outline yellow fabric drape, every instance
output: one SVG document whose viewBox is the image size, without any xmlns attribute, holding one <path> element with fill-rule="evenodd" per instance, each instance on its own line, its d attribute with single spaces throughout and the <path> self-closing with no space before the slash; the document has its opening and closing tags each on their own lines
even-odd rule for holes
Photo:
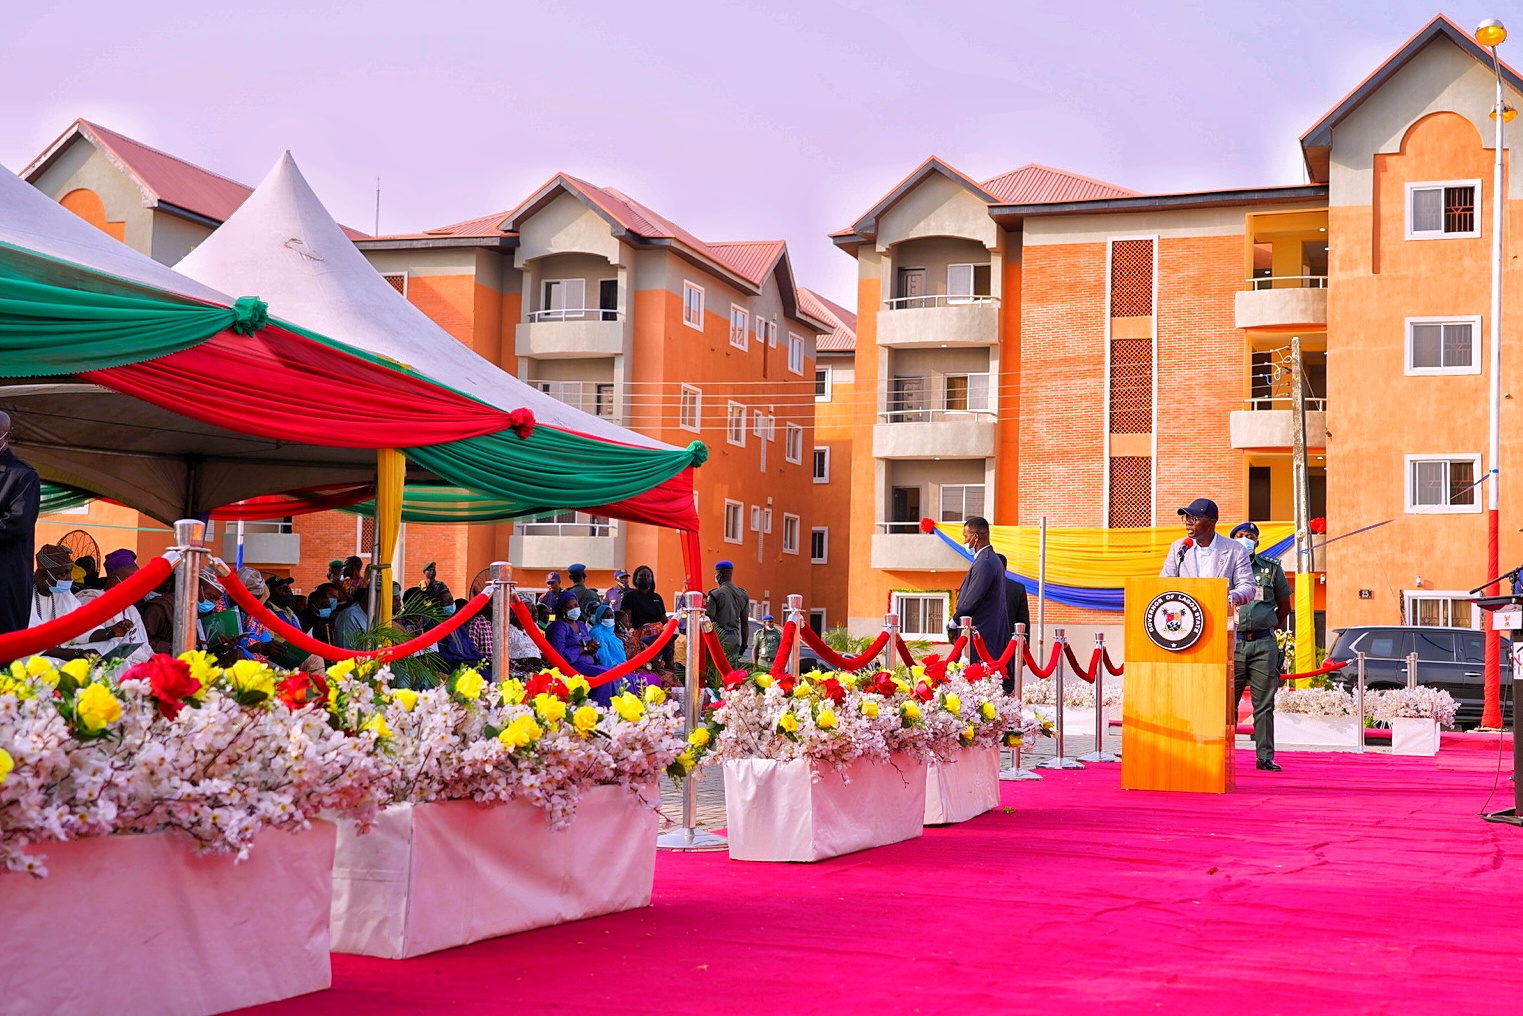
<svg viewBox="0 0 1523 1016">
<path fill-rule="evenodd" d="M 1087 588 L 1117 588 L 1128 578 L 1157 577 L 1171 543 L 1185 535 L 1180 525 L 1162 527 L 1122 529 L 1047 527 L 1047 582 L 1059 585 Z M 991 526 L 991 542 L 996 552 L 1007 556 L 1010 570 L 1035 580 L 1039 567 L 1040 528 L 1036 526 Z M 1294 534 L 1293 523 L 1261 521 L 1259 547 L 1265 550 Z M 961 542 L 962 522 L 940 523 L 938 528 L 957 542 Z M 1225 537 L 1230 525 L 1220 528 L 1217 535 Z"/>
<path fill-rule="evenodd" d="M 380 625 L 390 625 L 392 618 L 392 564 L 400 528 L 407 462 L 404 453 L 395 449 L 377 449 L 377 475 L 376 522 L 380 553 L 375 563 L 380 575 L 380 597 L 373 614 L 373 621 Z"/>
</svg>

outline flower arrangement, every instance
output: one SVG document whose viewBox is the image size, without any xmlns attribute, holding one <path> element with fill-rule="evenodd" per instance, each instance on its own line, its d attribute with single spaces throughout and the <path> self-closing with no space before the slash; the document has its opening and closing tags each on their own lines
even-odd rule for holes
<svg viewBox="0 0 1523 1016">
<path fill-rule="evenodd" d="M 1446 729 L 1453 729 L 1459 703 L 1447 691 L 1420 685 L 1412 688 L 1402 688 L 1383 691 L 1366 691 L 1366 712 L 1376 721 L 1389 724 L 1391 720 L 1401 718 L 1422 718 L 1435 720 Z"/>
<path fill-rule="evenodd" d="M 1295 688 L 1282 688 L 1275 694 L 1275 710 L 1281 712 L 1315 716 L 1338 717 L 1354 716 L 1356 705 L 1353 695 L 1345 689 L 1329 685 L 1325 687 Z"/>
<path fill-rule="evenodd" d="M 1056 681 L 1049 679 L 1038 679 L 1024 681 L 1021 689 L 1023 702 L 1027 705 L 1053 706 L 1056 698 Z M 1094 685 L 1077 678 L 1064 682 L 1064 701 L 1067 708 L 1093 709 L 1095 700 Z M 1123 686 L 1119 680 L 1111 678 L 1104 683 L 1103 702 L 1107 709 L 1120 709 L 1123 703 Z"/>
<path fill-rule="evenodd" d="M 254 837 L 265 828 L 297 830 L 322 812 L 369 820 L 383 803 L 389 762 L 376 751 L 376 734 L 337 729 L 322 708 L 305 708 L 326 694 L 321 677 L 284 674 L 251 659 L 222 670 L 207 653 L 191 653 L 179 659 L 161 655 L 118 674 L 82 659 L 59 665 L 38 656 L 0 671 L 0 866 L 45 876 L 44 858 L 27 853 L 29 845 L 87 837 L 177 829 L 193 837 L 201 850 L 246 856 Z"/>
<path fill-rule="evenodd" d="M 724 698 L 694 733 L 683 762 L 684 771 L 700 760 L 711 762 L 756 758 L 784 761 L 803 759 L 841 769 L 860 758 L 884 761 L 897 751 L 923 760 L 951 760 L 962 748 L 994 746 L 1008 735 L 1018 738 L 1038 732 L 1037 722 L 1023 714 L 1017 701 L 1003 693 L 1000 674 L 980 665 L 949 664 L 933 655 L 912 668 L 856 674 L 818 671 L 778 678 L 736 670 L 724 677 Z"/>
</svg>

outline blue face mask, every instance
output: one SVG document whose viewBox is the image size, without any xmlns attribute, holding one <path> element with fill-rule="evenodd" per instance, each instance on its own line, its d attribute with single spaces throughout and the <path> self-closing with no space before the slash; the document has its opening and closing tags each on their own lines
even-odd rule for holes
<svg viewBox="0 0 1523 1016">
<path fill-rule="evenodd" d="M 600 623 L 603 628 L 612 629 L 615 627 L 615 621 L 612 619 L 603 619 Z"/>
<path fill-rule="evenodd" d="M 581 615 L 581 611 L 580 608 L 574 607 L 565 611 L 565 617 L 569 620 L 574 621 L 579 619 Z"/>
<path fill-rule="evenodd" d="M 203 615 L 211 613 L 215 610 L 217 605 L 215 601 L 207 600 L 200 600 L 197 605 L 198 613 Z"/>
<path fill-rule="evenodd" d="M 323 607 L 319 607 L 316 612 L 318 617 L 323 618 L 328 618 L 332 613 L 334 609 L 330 606 L 325 606 Z"/>
<path fill-rule="evenodd" d="M 450 603 L 443 606 L 443 615 L 446 617 L 452 616 L 456 610 L 455 604 Z"/>
<path fill-rule="evenodd" d="M 72 591 L 72 580 L 67 579 L 60 581 L 53 581 L 51 588 L 54 593 L 64 593 Z"/>
</svg>

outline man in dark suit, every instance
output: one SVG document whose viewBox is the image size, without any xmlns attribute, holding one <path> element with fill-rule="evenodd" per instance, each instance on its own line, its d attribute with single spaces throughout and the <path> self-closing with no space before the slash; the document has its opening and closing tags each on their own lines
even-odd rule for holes
<svg viewBox="0 0 1523 1016">
<path fill-rule="evenodd" d="M 29 627 L 35 582 L 33 573 L 34 533 L 40 505 L 40 481 L 35 470 L 17 457 L 9 447 L 11 421 L 6 413 L 0 411 L 0 635 Z"/>
<path fill-rule="evenodd" d="M 1014 625 L 1018 623 L 1026 625 L 1026 634 L 1028 641 L 1032 638 L 1031 624 L 1027 589 L 1024 584 L 1010 575 L 1008 569 L 1008 561 L 1005 555 L 997 554 L 996 556 L 1005 575 L 1005 590 L 1008 622 L 1006 631 L 1013 637 Z M 1005 692 L 1013 693 L 1016 668 L 1022 664 L 1019 659 L 1012 659 L 1005 681 Z"/>
<path fill-rule="evenodd" d="M 997 657 L 1003 653 L 1010 636 L 1004 571 L 990 545 L 989 522 L 982 517 L 974 516 L 965 520 L 963 531 L 964 543 L 973 556 L 971 566 L 959 592 L 956 605 L 949 629 L 956 625 L 963 616 L 970 616 L 990 655 Z M 968 646 L 964 660 L 979 661 L 974 647 Z"/>
</svg>

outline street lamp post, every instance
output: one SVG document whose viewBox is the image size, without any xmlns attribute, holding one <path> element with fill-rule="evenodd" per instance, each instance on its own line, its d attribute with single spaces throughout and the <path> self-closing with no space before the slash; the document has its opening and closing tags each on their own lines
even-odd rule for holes
<svg viewBox="0 0 1523 1016">
<path fill-rule="evenodd" d="M 1502 313 L 1502 268 L 1504 213 L 1507 197 L 1504 175 L 1504 124 L 1514 112 L 1506 106 L 1497 47 L 1506 39 L 1506 29 L 1499 20 L 1487 19 L 1476 30 L 1476 40 L 1491 51 L 1496 79 L 1495 103 L 1491 115 L 1494 120 L 1494 170 L 1492 198 L 1491 296 L 1489 338 L 1489 399 L 1488 567 L 1490 576 L 1500 575 L 1499 514 L 1501 317 Z M 1500 728 L 1500 632 L 1490 626 L 1486 633 L 1485 650 L 1484 695 L 1482 727 Z M 1491 596 L 1498 593 L 1498 586 L 1494 583 L 1487 591 Z"/>
</svg>

